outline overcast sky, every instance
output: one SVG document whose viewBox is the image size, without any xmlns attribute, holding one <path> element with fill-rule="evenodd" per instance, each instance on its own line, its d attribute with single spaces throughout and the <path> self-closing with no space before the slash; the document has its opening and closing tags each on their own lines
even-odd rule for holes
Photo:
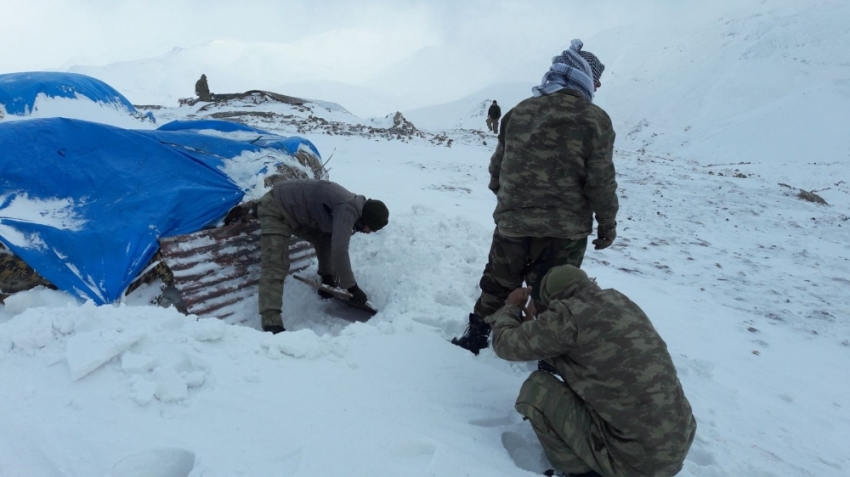
<svg viewBox="0 0 850 477">
<path fill-rule="evenodd" d="M 570 0 L 311 0 L 83 0 L 0 0 L 5 18 L 0 32 L 0 72 L 67 68 L 73 65 L 101 65 L 124 60 L 134 60 L 158 56 L 175 47 L 190 47 L 215 39 L 232 39 L 245 41 L 286 42 L 332 30 L 352 29 L 376 32 L 410 47 L 411 53 L 424 46 L 439 44 L 457 44 L 459 48 L 500 49 L 508 56 L 520 53 L 529 45 L 552 40 L 567 44 L 571 38 L 591 35 L 601 30 L 627 22 L 647 21 L 661 17 L 676 17 L 714 3 L 694 0 L 598 0 L 594 2 Z M 340 45 L 341 54 L 358 45 Z"/>
</svg>

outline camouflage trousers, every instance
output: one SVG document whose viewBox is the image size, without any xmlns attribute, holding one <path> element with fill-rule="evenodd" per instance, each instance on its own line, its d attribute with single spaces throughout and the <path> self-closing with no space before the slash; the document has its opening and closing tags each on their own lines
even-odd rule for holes
<svg viewBox="0 0 850 477">
<path fill-rule="evenodd" d="M 599 436 L 603 433 L 597 426 L 590 411 L 579 396 L 574 393 L 564 382 L 551 374 L 543 371 L 534 371 L 523 384 L 514 409 L 529 420 L 550 462 L 555 469 L 562 472 L 579 474 L 594 471 L 606 477 L 628 477 L 633 474 L 616 462 L 608 452 Z"/>
<path fill-rule="evenodd" d="M 544 308 L 540 300 L 539 289 L 543 276 L 553 267 L 568 264 L 580 267 L 587 247 L 587 237 L 577 240 L 554 238 L 523 237 L 517 238 L 500 235 L 497 227 L 494 233 L 488 261 L 480 281 L 481 295 L 474 307 L 475 314 L 482 318 L 490 316 L 503 306 L 510 292 L 522 286 L 524 281 L 533 288 L 532 297 L 541 312 Z"/>
<path fill-rule="evenodd" d="M 486 124 L 487 124 L 489 130 L 490 130 L 496 134 L 498 134 L 499 120 L 498 118 L 493 118 L 488 116 L 486 120 Z"/>
<path fill-rule="evenodd" d="M 289 247 L 293 233 L 292 229 L 281 210 L 273 204 L 273 196 L 268 192 L 259 202 L 257 211 L 261 226 L 261 267 L 258 296 L 259 312 L 262 317 L 262 326 L 283 326 L 283 321 L 281 315 L 282 309 L 284 281 L 290 268 L 289 253 Z"/>
</svg>

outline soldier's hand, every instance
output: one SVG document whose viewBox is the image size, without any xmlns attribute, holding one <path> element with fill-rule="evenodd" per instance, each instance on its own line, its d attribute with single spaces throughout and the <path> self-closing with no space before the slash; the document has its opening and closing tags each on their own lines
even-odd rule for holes
<svg viewBox="0 0 850 477">
<path fill-rule="evenodd" d="M 599 238 L 593 240 L 592 242 L 595 247 L 595 250 L 601 250 L 609 247 L 613 242 L 617 236 L 616 231 L 616 225 L 612 226 L 607 226 L 599 225 L 597 229 L 597 237 Z"/>
<path fill-rule="evenodd" d="M 533 300 L 529 300 L 528 304 L 523 308 L 524 316 L 524 321 L 529 321 L 535 319 L 537 313 L 536 306 Z"/>
<path fill-rule="evenodd" d="M 490 183 L 489 183 L 488 187 L 494 194 L 498 194 L 500 187 L 500 183 L 497 177 L 491 177 Z"/>
<path fill-rule="evenodd" d="M 368 299 L 365 293 L 355 284 L 355 285 L 346 290 L 351 294 L 350 302 L 357 305 L 363 305 L 367 303 Z"/>
<path fill-rule="evenodd" d="M 523 288 L 519 288 L 510 293 L 506 300 L 506 304 L 514 306 L 524 307 L 525 303 L 527 302 L 531 292 L 531 287 L 525 287 Z"/>
</svg>

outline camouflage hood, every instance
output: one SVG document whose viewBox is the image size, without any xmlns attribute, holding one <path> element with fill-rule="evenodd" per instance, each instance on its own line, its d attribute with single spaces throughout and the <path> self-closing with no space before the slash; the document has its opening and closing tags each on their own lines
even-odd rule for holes
<svg viewBox="0 0 850 477">
<path fill-rule="evenodd" d="M 584 288 L 591 282 L 586 273 L 577 267 L 570 265 L 565 265 L 552 268 L 543 278 L 540 285 L 540 297 L 544 305 L 548 307 L 551 301 L 568 299 L 572 297 L 580 290 Z"/>
</svg>

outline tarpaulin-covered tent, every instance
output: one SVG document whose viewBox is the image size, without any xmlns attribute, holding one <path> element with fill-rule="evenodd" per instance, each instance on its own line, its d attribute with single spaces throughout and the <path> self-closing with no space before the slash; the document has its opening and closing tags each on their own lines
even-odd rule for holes
<svg viewBox="0 0 850 477">
<path fill-rule="evenodd" d="M 313 153 L 316 157 L 321 158 L 319 151 L 309 140 L 297 136 L 283 137 L 266 131 L 230 121 L 214 120 L 177 121 L 170 122 L 159 127 L 156 131 L 163 132 L 191 132 L 216 131 L 225 135 L 229 139 L 243 140 L 258 148 L 271 148 L 280 149 L 290 155 L 295 155 L 301 147 L 305 147 Z"/>
<path fill-rule="evenodd" d="M 146 266 L 158 248 L 157 239 L 194 232 L 215 223 L 240 201 L 246 188 L 222 172 L 225 163 L 246 151 L 262 151 L 263 147 L 246 140 L 242 141 L 202 134 L 188 130 L 182 132 L 129 130 L 78 120 L 56 118 L 0 123 L 0 241 L 38 273 L 61 289 L 100 304 L 115 301 Z M 274 143 L 287 139 L 260 131 Z M 310 147 L 309 141 L 290 137 L 290 142 L 301 142 Z"/>
<path fill-rule="evenodd" d="M 172 131 L 129 130 L 73 119 L 52 118 L 0 123 L 0 241 L 42 277 L 61 289 L 100 304 L 116 301 L 149 262 L 158 249 L 157 239 L 195 232 L 216 223 L 250 190 L 283 166 L 293 169 L 293 177 L 315 177 L 322 168 L 316 147 L 304 138 L 281 136 L 227 121 L 186 121 Z M 241 163 L 240 177 L 226 175 L 248 152 L 264 160 Z M 209 132 L 220 131 L 228 134 L 218 135 Z"/>
<path fill-rule="evenodd" d="M 8 115 L 27 116 L 32 112 L 37 99 L 41 95 L 50 98 L 75 98 L 84 97 L 90 100 L 124 109 L 130 114 L 140 115 L 130 101 L 109 85 L 95 78 L 80 74 L 57 72 L 23 72 L 0 75 L 0 108 Z M 153 116 L 148 112 L 148 118 L 153 120 Z"/>
</svg>

